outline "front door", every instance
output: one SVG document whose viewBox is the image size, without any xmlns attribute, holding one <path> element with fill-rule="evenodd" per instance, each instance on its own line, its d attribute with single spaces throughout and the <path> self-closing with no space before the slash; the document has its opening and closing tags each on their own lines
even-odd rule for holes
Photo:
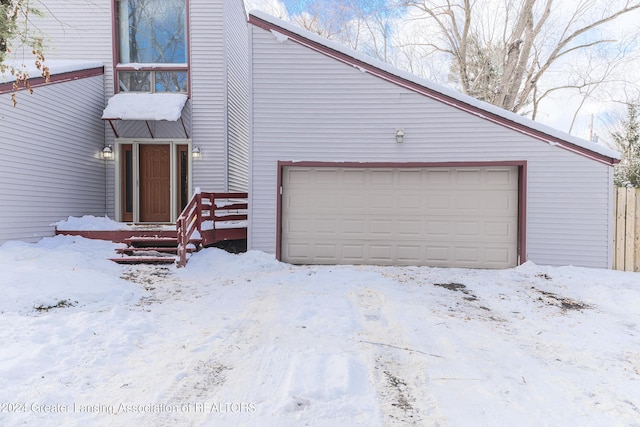
<svg viewBox="0 0 640 427">
<path fill-rule="evenodd" d="M 119 145 L 119 195 L 117 199 L 120 206 L 120 220 L 125 222 L 146 223 L 170 223 L 174 221 L 187 204 L 191 195 L 190 186 L 191 148 L 187 140 L 171 141 L 134 141 L 122 140 Z"/>
<path fill-rule="evenodd" d="M 140 222 L 155 222 L 159 223 L 171 221 L 171 144 L 141 144 L 139 147 L 139 187 L 140 207 L 139 216 Z"/>
</svg>

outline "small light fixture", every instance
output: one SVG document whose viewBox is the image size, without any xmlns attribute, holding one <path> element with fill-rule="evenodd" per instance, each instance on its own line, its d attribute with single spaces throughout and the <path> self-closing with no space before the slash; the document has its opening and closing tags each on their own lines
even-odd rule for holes
<svg viewBox="0 0 640 427">
<path fill-rule="evenodd" d="M 199 147 L 198 146 L 194 146 L 192 149 L 192 155 L 193 159 L 197 159 L 201 158 L 201 151 Z"/>
<path fill-rule="evenodd" d="M 396 142 L 399 143 L 403 143 L 405 134 L 403 130 L 402 129 L 398 129 L 396 132 L 395 137 L 396 135 Z"/>
<path fill-rule="evenodd" d="M 104 147 L 101 153 L 102 158 L 105 160 L 111 160 L 114 158 L 114 154 L 112 145 L 108 145 Z"/>
</svg>

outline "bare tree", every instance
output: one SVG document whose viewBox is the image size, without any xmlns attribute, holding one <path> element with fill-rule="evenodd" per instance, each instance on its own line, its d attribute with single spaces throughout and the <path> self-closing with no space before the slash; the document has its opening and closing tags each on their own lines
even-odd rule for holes
<svg viewBox="0 0 640 427">
<path fill-rule="evenodd" d="M 353 49 L 361 51 L 382 61 L 393 62 L 394 50 L 392 39 L 396 28 L 399 16 L 398 1 L 394 0 L 300 0 L 291 12 L 291 20 L 299 26 L 329 39 L 335 40 Z"/>
<path fill-rule="evenodd" d="M 416 19 L 427 21 L 431 32 L 424 44 L 434 51 L 449 55 L 452 62 L 450 79 L 457 84 L 463 92 L 514 112 L 521 112 L 534 102 L 538 102 L 546 91 L 540 91 L 541 83 L 551 67 L 568 56 L 612 41 L 597 34 L 594 30 L 624 15 L 640 9 L 640 2 L 628 0 L 608 2 L 592 0 L 582 0 L 554 5 L 553 0 L 508 0 L 481 2 L 470 0 L 405 0 L 404 5 L 418 12 Z"/>
<path fill-rule="evenodd" d="M 24 48 L 28 51 L 27 55 L 32 55 L 34 65 L 42 76 L 48 80 L 49 76 L 49 69 L 44 63 L 44 52 L 42 38 L 37 35 L 37 31 L 30 25 L 30 16 L 41 14 L 36 8 L 32 7 L 30 0 L 0 0 L 0 74 L 11 73 L 15 79 L 13 85 L 15 91 L 24 88 L 32 92 L 28 82 L 29 74 L 25 67 L 25 59 L 21 58 L 19 67 L 7 63 L 8 56 L 12 54 L 17 55 L 16 47 Z M 15 93 L 12 93 L 12 100 L 15 106 L 17 102 Z"/>
</svg>

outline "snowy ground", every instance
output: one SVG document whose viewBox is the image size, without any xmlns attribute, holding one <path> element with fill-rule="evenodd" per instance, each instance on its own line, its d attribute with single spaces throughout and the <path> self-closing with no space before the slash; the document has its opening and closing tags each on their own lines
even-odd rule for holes
<svg viewBox="0 0 640 427">
<path fill-rule="evenodd" d="M 141 266 L 125 267 L 107 261 L 116 244 L 60 236 L 32 244 L 9 242 L 0 247 L 0 425 L 75 426 L 501 426 L 640 426 L 640 274 L 566 267 L 554 268 L 526 264 L 513 270 L 495 271 L 421 268 L 289 266 L 257 251 L 235 256 L 213 248 L 195 254 L 186 269 Z"/>
</svg>

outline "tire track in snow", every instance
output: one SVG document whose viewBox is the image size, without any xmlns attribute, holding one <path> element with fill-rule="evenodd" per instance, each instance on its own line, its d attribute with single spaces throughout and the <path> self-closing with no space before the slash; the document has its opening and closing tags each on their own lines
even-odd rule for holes
<svg viewBox="0 0 640 427">
<path fill-rule="evenodd" d="M 437 426 L 446 424 L 446 418 L 440 413 L 435 396 L 428 392 L 426 386 L 427 358 L 440 356 L 425 353 L 411 348 L 411 344 L 406 341 L 399 326 L 394 323 L 385 307 L 388 295 L 369 287 L 364 287 L 350 295 L 361 311 L 361 345 L 370 358 L 371 369 L 370 376 L 377 390 L 386 425 L 409 425 L 420 426 L 424 425 Z"/>
</svg>

